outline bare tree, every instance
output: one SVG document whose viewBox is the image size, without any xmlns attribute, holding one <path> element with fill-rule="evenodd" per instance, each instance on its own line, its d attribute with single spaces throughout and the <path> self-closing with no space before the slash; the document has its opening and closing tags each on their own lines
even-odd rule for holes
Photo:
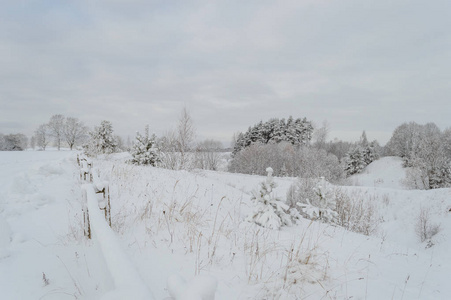
<svg viewBox="0 0 451 300">
<path fill-rule="evenodd" d="M 330 130 L 330 126 L 328 122 L 325 120 L 320 128 L 316 128 L 313 133 L 313 138 L 314 146 L 319 149 L 325 149 L 326 147 L 326 141 L 328 134 Z"/>
<path fill-rule="evenodd" d="M 65 118 L 64 116 L 60 114 L 56 114 L 51 117 L 47 127 L 49 127 L 51 136 L 53 137 L 58 150 L 60 150 L 61 146 L 61 143 L 64 137 L 64 122 Z"/>
<path fill-rule="evenodd" d="M 126 150 L 126 146 L 125 146 L 123 138 L 119 135 L 115 135 L 115 137 L 114 137 L 116 141 L 117 145 L 117 150 L 120 151 L 124 151 Z"/>
<path fill-rule="evenodd" d="M 195 138 L 195 130 L 193 122 L 185 106 L 181 114 L 178 122 L 177 131 L 177 149 L 180 154 L 180 168 L 184 169 L 188 168 L 188 163 L 189 159 L 187 155 L 191 149 Z"/>
<path fill-rule="evenodd" d="M 86 126 L 76 118 L 70 117 L 68 117 L 65 122 L 64 125 L 63 129 L 64 137 L 71 150 L 72 150 L 74 145 L 75 145 L 87 137 L 87 132 L 88 130 Z"/>
<path fill-rule="evenodd" d="M 36 142 L 38 146 L 39 147 L 43 150 L 45 151 L 46 148 L 50 141 L 49 137 L 50 135 L 48 124 L 41 124 L 37 129 L 35 132 Z"/>
<path fill-rule="evenodd" d="M 221 158 L 221 153 L 219 152 L 222 148 L 222 143 L 211 139 L 207 139 L 197 145 L 196 149 L 195 158 L 195 167 L 197 168 L 209 170 L 218 170 L 220 164 Z"/>
<path fill-rule="evenodd" d="M 163 136 L 158 140 L 158 147 L 161 152 L 161 166 L 165 168 L 175 170 L 179 169 L 179 155 L 177 151 L 178 146 L 176 133 L 171 130 L 166 132 L 165 132 Z"/>
</svg>

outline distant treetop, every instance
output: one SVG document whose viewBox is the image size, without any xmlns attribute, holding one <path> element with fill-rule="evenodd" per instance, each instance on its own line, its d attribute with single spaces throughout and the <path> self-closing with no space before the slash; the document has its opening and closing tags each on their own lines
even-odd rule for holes
<svg viewBox="0 0 451 300">
<path fill-rule="evenodd" d="M 244 133 L 239 133 L 234 147 L 233 154 L 237 153 L 243 149 L 255 143 L 266 144 L 276 144 L 285 141 L 297 146 L 308 145 L 312 137 L 313 129 L 312 123 L 305 118 L 299 118 L 295 120 L 290 116 L 287 120 L 274 118 L 264 123 L 262 121 L 250 128 Z"/>
</svg>

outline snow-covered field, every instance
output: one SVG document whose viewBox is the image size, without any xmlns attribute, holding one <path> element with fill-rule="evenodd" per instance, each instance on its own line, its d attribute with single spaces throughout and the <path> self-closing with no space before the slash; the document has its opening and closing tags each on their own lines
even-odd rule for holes
<svg viewBox="0 0 451 300">
<path fill-rule="evenodd" d="M 112 213 L 112 226 L 119 244 L 114 246 L 124 252 L 133 268 L 156 299 L 170 298 L 166 280 L 171 277 L 171 290 L 188 296 L 190 290 L 199 291 L 212 288 L 213 282 L 217 280 L 216 299 L 451 299 L 451 287 L 448 283 L 451 272 L 450 234 L 451 228 L 451 189 L 442 189 L 429 191 L 409 190 L 403 188 L 404 171 L 398 158 L 383 158 L 368 166 L 362 174 L 352 177 L 350 181 L 355 186 L 342 186 L 341 190 L 355 198 L 371 201 L 377 215 L 378 229 L 371 237 L 348 231 L 339 227 L 303 219 L 297 224 L 274 232 L 243 221 L 252 209 L 250 193 L 265 177 L 199 170 L 188 172 L 129 165 L 125 163 L 126 155 L 119 154 L 94 160 L 94 167 L 98 169 L 102 179 L 110 182 Z M 75 152 L 63 151 L 0 152 L 0 299 L 88 299 L 109 298 L 118 285 L 109 265 L 114 258 L 104 256 L 105 250 L 101 240 L 94 235 L 92 241 L 83 238 L 81 186 Z M 429 243 L 420 241 L 414 229 L 421 209 L 429 209 L 431 223 L 439 225 L 439 230 Z M 284 197 L 294 178 L 276 178 L 278 197 Z"/>
</svg>

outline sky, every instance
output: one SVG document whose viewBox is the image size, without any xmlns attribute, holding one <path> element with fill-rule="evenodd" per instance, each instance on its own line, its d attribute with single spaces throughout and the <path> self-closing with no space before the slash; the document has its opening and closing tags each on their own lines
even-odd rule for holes
<svg viewBox="0 0 451 300">
<path fill-rule="evenodd" d="M 116 134 L 126 137 L 143 130 L 147 123 L 158 136 L 175 127 L 183 106 L 188 109 L 197 130 L 198 139 L 212 138 L 228 144 L 236 131 L 244 131 L 251 125 L 274 118 L 305 117 L 320 127 L 325 120 L 329 125 L 329 139 L 337 138 L 356 142 L 364 129 L 369 140 L 377 139 L 382 144 L 387 142 L 395 128 L 405 122 L 414 121 L 420 123 L 435 122 L 442 130 L 451 126 L 451 1 L 383 0 L 374 1 L 354 0 L 328 1 L 319 0 L 275 1 L 260 0 L 222 1 L 78 0 L 14 1 L 0 0 L 0 132 L 5 134 L 20 132 L 31 136 L 38 125 L 47 122 L 53 114 L 76 117 L 92 128 L 104 120 L 111 120 Z"/>
</svg>

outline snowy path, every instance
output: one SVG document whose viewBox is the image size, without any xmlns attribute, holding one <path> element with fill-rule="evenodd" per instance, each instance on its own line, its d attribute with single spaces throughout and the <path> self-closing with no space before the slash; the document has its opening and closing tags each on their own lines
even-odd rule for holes
<svg viewBox="0 0 451 300">
<path fill-rule="evenodd" d="M 108 277 L 103 274 L 102 262 L 97 253 L 96 247 L 86 247 L 80 238 L 80 226 L 77 222 L 80 211 L 79 199 L 80 195 L 78 183 L 75 176 L 74 153 L 68 152 L 45 151 L 45 152 L 29 151 L 31 152 L 0 152 L 0 299 L 56 299 L 95 298 L 109 286 Z M 100 282 L 95 278 L 104 278 Z"/>
</svg>

